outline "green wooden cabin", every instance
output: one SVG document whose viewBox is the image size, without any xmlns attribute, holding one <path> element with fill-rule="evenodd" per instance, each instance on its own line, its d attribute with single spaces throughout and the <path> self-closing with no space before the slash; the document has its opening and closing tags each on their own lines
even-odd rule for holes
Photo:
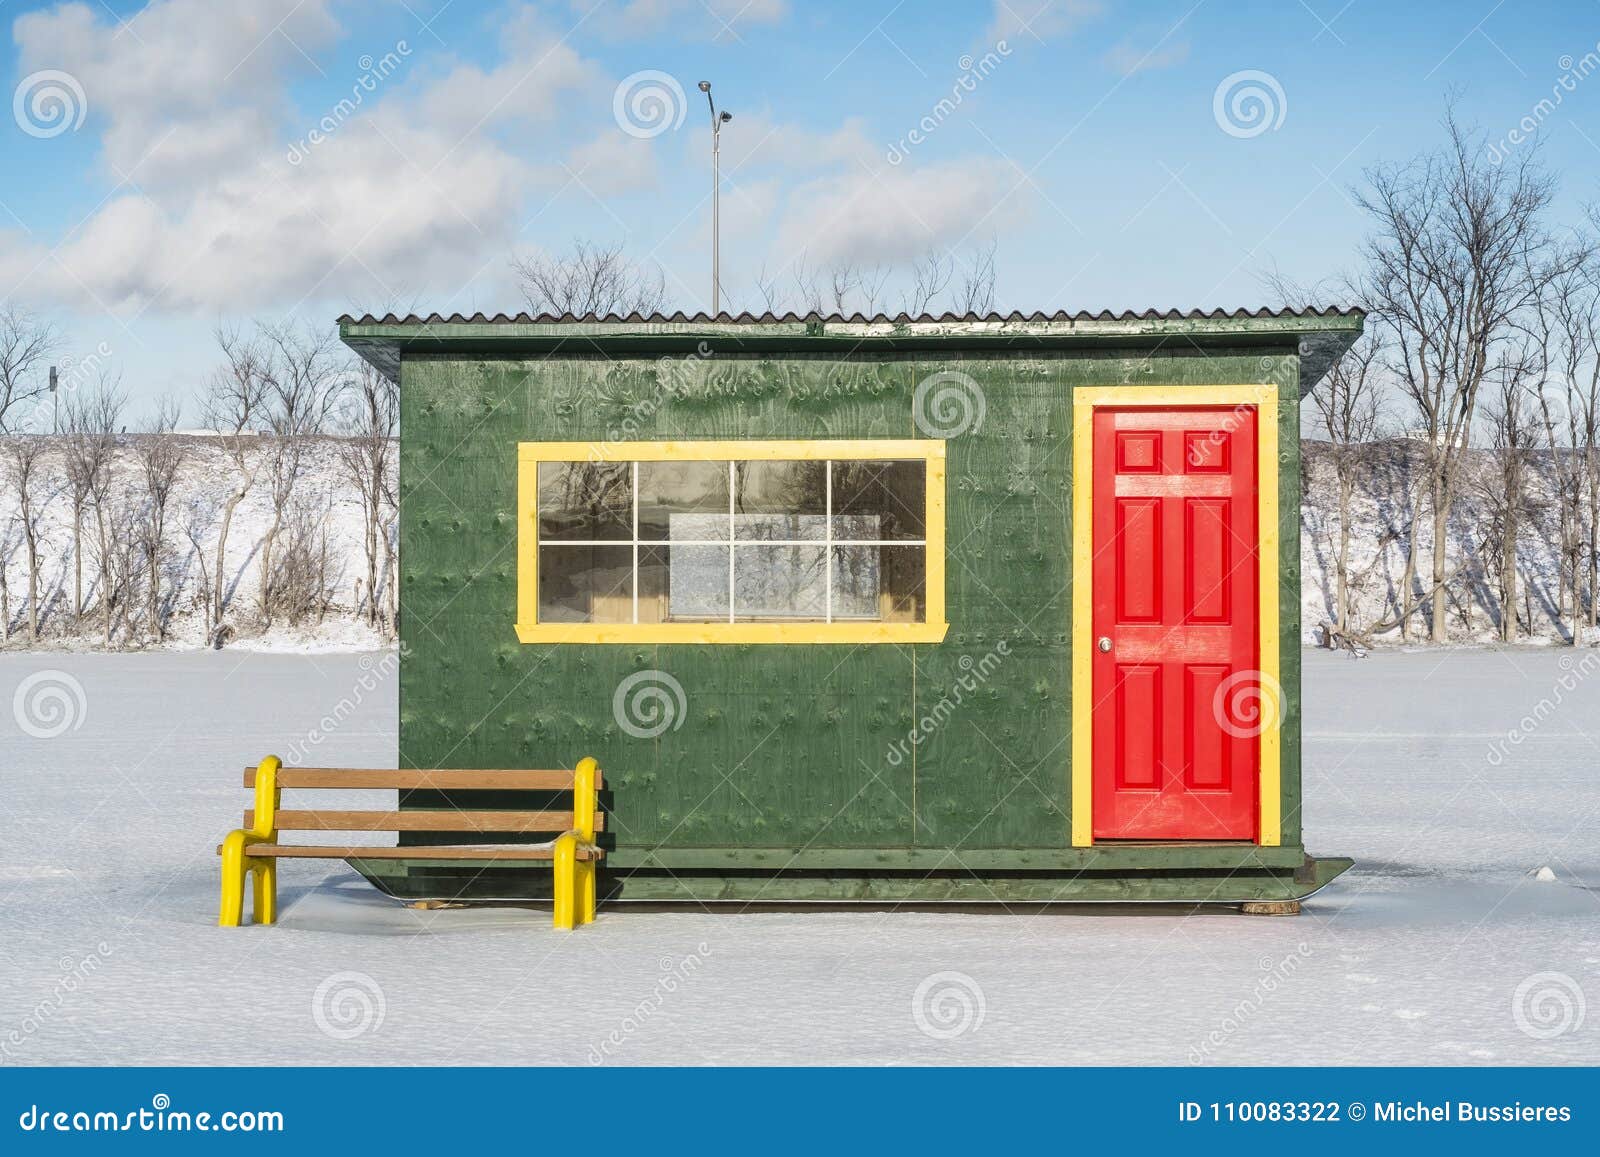
<svg viewBox="0 0 1600 1157">
<path fill-rule="evenodd" d="M 1309 857 L 1301 838 L 1299 403 L 1363 326 L 1359 311 L 951 317 L 342 318 L 343 341 L 400 385 L 400 761 L 407 768 L 571 767 L 584 754 L 598 757 L 606 782 L 602 895 L 613 899 L 779 901 L 1295 900 L 1319 888 L 1350 862 Z M 417 861 L 358 865 L 393 895 L 528 899 L 548 895 L 549 870 Z M 415 792 L 404 806 L 447 803 Z"/>
</svg>

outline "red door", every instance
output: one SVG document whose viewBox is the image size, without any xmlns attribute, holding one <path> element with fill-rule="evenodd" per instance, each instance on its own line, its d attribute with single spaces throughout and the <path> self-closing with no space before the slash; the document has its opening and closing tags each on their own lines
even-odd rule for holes
<svg viewBox="0 0 1600 1157">
<path fill-rule="evenodd" d="M 1177 409 L 1095 408 L 1093 434 L 1093 836 L 1098 839 L 1254 840 L 1257 828 L 1258 736 L 1237 711 L 1258 695 L 1258 580 L 1257 431 L 1254 407 L 1198 407 Z"/>
</svg>

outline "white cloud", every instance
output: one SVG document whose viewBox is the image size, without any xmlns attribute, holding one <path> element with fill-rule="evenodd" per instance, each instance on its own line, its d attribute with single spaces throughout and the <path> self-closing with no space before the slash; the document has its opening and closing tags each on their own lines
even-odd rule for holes
<svg viewBox="0 0 1600 1157">
<path fill-rule="evenodd" d="M 817 132 L 791 124 L 775 123 L 766 113 L 740 114 L 721 131 L 722 161 L 725 175 L 776 167 L 802 171 L 828 168 L 844 163 L 876 163 L 883 151 L 867 137 L 865 122 L 858 118 L 848 118 L 836 131 Z M 708 148 L 707 133 L 703 131 L 691 135 L 686 147 L 692 156 L 702 157 Z"/>
<path fill-rule="evenodd" d="M 1101 14 L 1105 6 L 1098 0 L 995 0 L 992 19 L 983 39 L 990 44 L 1003 40 L 1009 41 L 1013 47 L 1067 34 Z"/>
<path fill-rule="evenodd" d="M 785 267 L 803 254 L 818 265 L 839 262 L 907 263 L 931 248 L 951 249 L 1015 223 L 1028 207 L 1027 187 L 1015 165 L 994 159 L 975 158 L 927 165 L 920 168 L 886 167 L 874 172 L 851 171 L 806 183 L 790 195 L 774 248 L 779 264 Z"/>
<path fill-rule="evenodd" d="M 1106 63 L 1122 76 L 1129 77 L 1145 72 L 1155 71 L 1175 66 L 1188 58 L 1190 47 L 1186 41 L 1147 47 L 1128 41 L 1124 41 L 1110 48 L 1105 57 Z"/>
<path fill-rule="evenodd" d="M 182 185 L 211 170 L 234 168 L 273 143 L 275 121 L 289 110 L 282 76 L 288 71 L 313 71 L 305 56 L 329 45 L 341 31 L 329 10 L 332 0 L 264 0 L 250 5 L 218 4 L 202 0 L 158 0 L 139 13 L 125 28 L 87 5 L 75 3 L 18 16 L 13 29 L 24 73 L 49 68 L 67 71 L 84 87 L 92 124 L 103 125 L 103 157 L 114 179 L 129 178 L 147 189 Z"/>
<path fill-rule="evenodd" d="M 653 188 L 657 182 L 655 152 L 651 142 L 616 131 L 606 133 L 574 149 L 567 161 L 573 178 L 594 194 L 601 197 Z"/>
<path fill-rule="evenodd" d="M 756 26 L 778 24 L 788 16 L 788 0 L 628 0 L 620 4 L 613 0 L 572 0 L 571 8 L 583 18 L 583 27 L 615 40 L 676 33 L 683 38 L 735 41 L 743 32 Z"/>
<path fill-rule="evenodd" d="M 610 132 L 609 87 L 597 69 L 520 9 L 500 34 L 503 60 L 486 68 L 464 63 L 427 77 L 409 57 L 347 110 L 293 111 L 287 87 L 292 76 L 311 67 L 304 57 L 339 35 L 325 0 L 265 0 L 250 6 L 187 0 L 155 0 L 128 29 L 78 3 L 21 17 L 14 28 L 26 68 L 57 67 L 81 79 L 101 135 L 111 194 L 53 255 L 36 242 L 20 241 L 0 247 L 0 285 L 81 306 L 96 305 L 125 313 L 143 309 L 248 310 L 320 299 L 407 297 L 420 286 L 449 291 L 504 263 L 532 187 L 566 179 L 558 163 L 530 163 L 520 127 L 516 152 L 493 131 L 498 125 L 548 123 L 556 106 L 580 92 Z"/>
</svg>

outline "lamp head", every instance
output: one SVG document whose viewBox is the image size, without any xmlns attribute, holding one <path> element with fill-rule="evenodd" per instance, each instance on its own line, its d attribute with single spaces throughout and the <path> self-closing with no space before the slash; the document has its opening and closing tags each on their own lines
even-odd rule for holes
<svg viewBox="0 0 1600 1157">
<path fill-rule="evenodd" d="M 720 121 L 725 124 L 733 119 L 732 114 L 726 111 L 722 111 L 720 114 Z"/>
<path fill-rule="evenodd" d="M 711 89 L 711 82 L 703 80 L 697 83 L 699 90 L 705 93 L 709 93 Z"/>
</svg>

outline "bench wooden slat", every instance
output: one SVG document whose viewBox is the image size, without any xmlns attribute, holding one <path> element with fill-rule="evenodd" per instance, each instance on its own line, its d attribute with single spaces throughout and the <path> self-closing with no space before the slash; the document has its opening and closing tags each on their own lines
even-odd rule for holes
<svg viewBox="0 0 1600 1157">
<path fill-rule="evenodd" d="M 417 769 L 284 768 L 278 771 L 278 783 L 281 788 L 298 788 L 488 790 L 572 790 L 573 772 L 567 770 Z M 243 787 L 254 788 L 257 768 L 244 768 Z M 603 788 L 603 776 L 597 771 L 596 787 Z"/>
<path fill-rule="evenodd" d="M 278 810 L 275 819 L 275 829 L 282 831 L 364 831 L 449 832 L 465 831 L 506 833 L 563 832 L 573 828 L 572 811 L 447 810 L 370 811 L 356 810 Z M 254 829 L 254 808 L 244 811 L 243 828 Z M 596 815 L 596 830 L 603 830 L 604 816 Z"/>
<path fill-rule="evenodd" d="M 256 844 L 245 847 L 246 856 L 258 858 L 375 859 L 548 861 L 554 858 L 553 846 L 547 845 L 437 846 L 393 847 L 327 846 Z M 580 847 L 577 851 L 578 860 L 595 860 L 603 858 L 603 852 Z"/>
</svg>

